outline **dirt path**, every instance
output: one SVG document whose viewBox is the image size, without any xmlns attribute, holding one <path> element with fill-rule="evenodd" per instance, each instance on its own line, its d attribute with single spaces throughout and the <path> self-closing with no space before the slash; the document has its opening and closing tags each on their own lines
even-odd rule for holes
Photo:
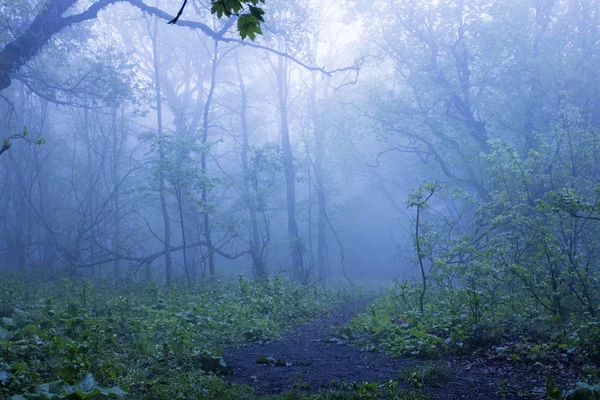
<svg viewBox="0 0 600 400">
<path fill-rule="evenodd" d="M 339 329 L 366 306 L 365 302 L 343 304 L 332 316 L 316 319 L 310 323 L 296 327 L 281 340 L 260 344 L 252 344 L 241 347 L 224 349 L 223 356 L 229 366 L 233 368 L 234 374 L 224 379 L 254 387 L 259 394 L 276 394 L 292 390 L 301 372 L 302 389 L 309 393 L 315 393 L 332 387 L 332 381 L 345 382 L 386 382 L 392 379 L 397 379 L 401 370 L 423 364 L 421 360 L 410 358 L 390 358 L 380 353 L 364 352 L 360 347 L 330 340 L 339 337 Z M 480 365 L 458 361 L 448 363 L 455 373 L 455 378 L 441 387 L 427 390 L 435 399 L 446 400 L 471 399 L 484 400 L 528 398 L 521 396 L 524 388 L 543 386 L 543 376 L 527 369 L 516 371 L 512 365 L 507 370 L 501 365 Z M 257 364 L 257 360 L 264 355 L 287 365 L 273 365 L 273 361 L 266 365 Z"/>
</svg>

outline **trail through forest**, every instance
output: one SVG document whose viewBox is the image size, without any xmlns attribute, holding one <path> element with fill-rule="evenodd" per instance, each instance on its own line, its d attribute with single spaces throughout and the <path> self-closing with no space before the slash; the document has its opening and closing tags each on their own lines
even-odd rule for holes
<svg viewBox="0 0 600 400">
<path fill-rule="evenodd" d="M 263 343 L 255 343 L 241 347 L 224 349 L 223 356 L 234 373 L 225 379 L 236 383 L 249 385 L 262 395 L 276 394 L 296 389 L 311 393 L 315 393 L 333 388 L 341 382 L 373 382 L 382 383 L 398 379 L 402 371 L 420 366 L 427 365 L 428 361 L 415 358 L 391 358 L 381 353 L 364 351 L 360 346 L 350 344 L 340 337 L 340 329 L 365 308 L 367 302 L 351 302 L 343 305 L 329 316 L 318 318 L 307 324 L 296 326 L 281 340 Z M 443 360 L 453 373 L 452 378 L 436 387 L 425 387 L 424 391 L 437 399 L 443 400 L 466 399 L 480 400 L 538 398 L 544 395 L 539 389 L 545 387 L 545 372 L 534 370 L 524 365 L 500 362 L 479 357 L 474 359 L 463 359 Z M 257 363 L 258 359 L 267 363 Z"/>
</svg>

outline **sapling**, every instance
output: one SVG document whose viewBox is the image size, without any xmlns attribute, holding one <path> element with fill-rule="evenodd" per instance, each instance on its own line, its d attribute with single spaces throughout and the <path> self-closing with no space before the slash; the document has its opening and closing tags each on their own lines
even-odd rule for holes
<svg viewBox="0 0 600 400">
<path fill-rule="evenodd" d="M 419 189 L 414 191 L 408 196 L 407 207 L 410 208 L 416 207 L 417 211 L 416 215 L 415 234 L 415 244 L 422 277 L 422 290 L 419 299 L 419 304 L 421 315 L 424 315 L 424 299 L 427 288 L 427 282 L 423 259 L 423 255 L 421 247 L 420 234 L 420 221 L 421 211 L 427 208 L 429 200 L 440 187 L 437 182 L 425 182 Z"/>
</svg>

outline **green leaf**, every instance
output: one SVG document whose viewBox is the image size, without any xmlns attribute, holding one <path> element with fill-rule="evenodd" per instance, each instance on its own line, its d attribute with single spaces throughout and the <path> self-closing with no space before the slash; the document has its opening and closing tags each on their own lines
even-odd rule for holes
<svg viewBox="0 0 600 400">
<path fill-rule="evenodd" d="M 566 397 L 566 400 L 600 400 L 600 384 L 594 385 L 590 385 L 583 382 L 579 382 L 576 384 L 576 388 L 569 392 Z"/>
<path fill-rule="evenodd" d="M 223 6 L 223 3 L 219 1 L 212 3 L 211 12 L 212 14 L 216 14 L 218 18 L 222 18 L 223 14 L 224 14 L 225 10 Z"/>
<path fill-rule="evenodd" d="M 122 390 L 120 387 L 116 386 L 115 387 L 108 389 L 104 389 L 102 390 L 103 394 L 110 394 L 115 395 L 119 397 L 122 397 L 128 395 L 128 393 Z"/>
<path fill-rule="evenodd" d="M 264 17 L 263 19 L 264 12 L 261 8 L 250 5 L 249 7 L 250 13 L 253 16 L 258 20 L 262 22 L 264 22 Z"/>
<path fill-rule="evenodd" d="M 551 400 L 560 400 L 562 399 L 562 395 L 561 391 L 554 383 L 551 378 L 549 374 L 547 374 L 546 379 L 546 399 Z"/>
<path fill-rule="evenodd" d="M 255 40 L 257 34 L 262 34 L 262 31 L 260 27 L 260 22 L 257 18 L 252 15 L 248 14 L 243 14 L 238 20 L 238 30 L 243 40 L 248 36 L 251 40 Z"/>
<path fill-rule="evenodd" d="M 276 365 L 277 361 L 276 359 L 270 356 L 269 356 L 262 355 L 258 357 L 256 361 L 257 364 L 268 365 Z"/>
</svg>

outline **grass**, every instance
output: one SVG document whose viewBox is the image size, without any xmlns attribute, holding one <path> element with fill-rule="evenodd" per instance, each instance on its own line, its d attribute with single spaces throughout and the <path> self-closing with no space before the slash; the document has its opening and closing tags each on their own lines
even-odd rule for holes
<svg viewBox="0 0 600 400">
<path fill-rule="evenodd" d="M 398 381 L 392 381 L 387 383 L 381 384 L 373 383 L 351 384 L 342 389 L 332 390 L 322 393 L 314 395 L 309 395 L 305 394 L 300 391 L 295 391 L 275 396 L 261 398 L 267 400 L 429 400 L 433 398 L 419 391 L 408 390 L 401 388 Z"/>
<path fill-rule="evenodd" d="M 442 363 L 431 363 L 433 364 L 423 365 L 401 371 L 400 376 L 400 381 L 413 388 L 429 388 L 440 387 L 452 379 L 453 375 L 452 370 Z"/>
</svg>

